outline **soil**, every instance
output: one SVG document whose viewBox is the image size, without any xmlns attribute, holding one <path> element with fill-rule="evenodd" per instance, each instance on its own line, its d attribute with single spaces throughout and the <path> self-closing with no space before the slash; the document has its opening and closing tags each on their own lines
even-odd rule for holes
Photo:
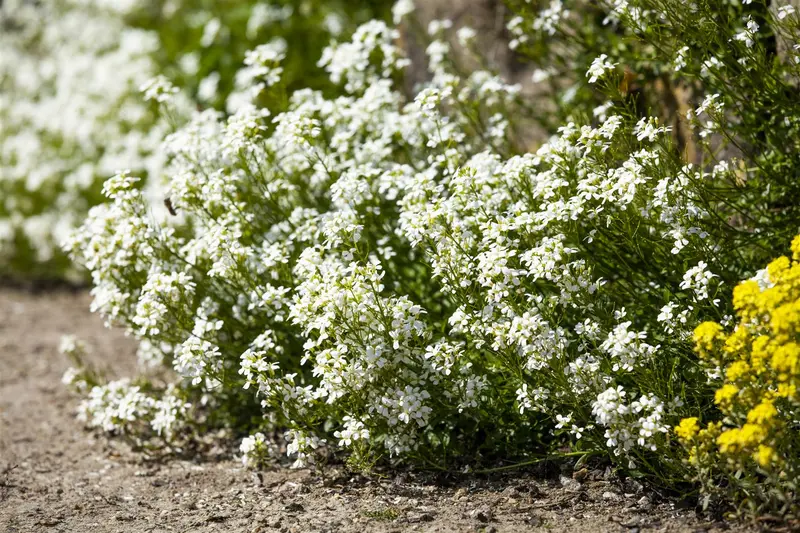
<svg viewBox="0 0 800 533">
<path fill-rule="evenodd" d="M 642 532 L 751 531 L 746 525 L 707 521 L 673 501 L 663 500 L 634 483 L 613 481 L 604 472 L 589 470 L 575 476 L 538 476 L 518 473 L 494 478 L 464 478 L 433 481 L 406 473 L 368 478 L 346 474 L 342 468 L 329 469 L 324 479 L 311 471 L 280 468 L 254 473 L 230 456 L 154 459 L 128 448 L 123 442 L 86 431 L 74 417 L 77 400 L 59 381 L 69 362 L 57 352 L 62 334 L 75 333 L 93 347 L 93 363 L 109 368 L 112 375 L 129 375 L 135 371 L 135 344 L 118 331 L 105 329 L 100 318 L 88 312 L 90 297 L 86 292 L 52 289 L 42 292 L 0 287 L 0 532 L 276 532 L 389 532 L 422 531 L 439 532 L 474 531 L 495 532 Z"/>
</svg>

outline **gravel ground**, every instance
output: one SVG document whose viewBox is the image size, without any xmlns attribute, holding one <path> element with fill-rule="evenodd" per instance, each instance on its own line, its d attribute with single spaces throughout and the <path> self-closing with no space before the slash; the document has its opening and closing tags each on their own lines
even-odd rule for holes
<svg viewBox="0 0 800 533">
<path fill-rule="evenodd" d="M 333 532 L 474 531 L 495 532 L 646 532 L 751 531 L 744 525 L 706 522 L 687 509 L 662 501 L 633 484 L 611 483 L 601 471 L 585 471 L 574 477 L 524 475 L 432 481 L 403 474 L 366 479 L 331 468 L 323 479 L 309 471 L 280 468 L 258 473 L 247 471 L 234 458 L 204 457 L 185 459 L 150 458 L 130 450 L 124 443 L 85 431 L 74 417 L 76 399 L 61 386 L 60 379 L 69 362 L 57 350 L 61 335 L 75 332 L 93 348 L 93 362 L 114 375 L 128 375 L 135 370 L 135 346 L 118 331 L 104 329 L 101 319 L 88 313 L 89 297 L 87 293 L 62 290 L 34 292 L 7 287 L 0 289 L 0 532 L 71 532 Z"/>
</svg>

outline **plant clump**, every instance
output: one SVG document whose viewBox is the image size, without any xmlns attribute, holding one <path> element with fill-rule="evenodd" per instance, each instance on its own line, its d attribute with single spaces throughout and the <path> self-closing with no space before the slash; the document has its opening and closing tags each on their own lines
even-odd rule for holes
<svg viewBox="0 0 800 533">
<path fill-rule="evenodd" d="M 752 511 L 784 513 L 793 506 L 799 468 L 797 433 L 794 428 L 799 415 L 800 350 L 800 235 L 792 241 L 792 259 L 781 257 L 773 261 L 755 278 L 743 282 L 734 289 L 733 296 L 738 320 L 729 333 L 717 322 L 703 322 L 694 331 L 695 348 L 710 374 L 724 377 L 713 398 L 724 418 L 703 425 L 699 417 L 684 418 L 674 430 L 688 452 L 688 463 L 710 496 L 730 491 L 734 500 L 750 506 Z M 719 486 L 719 477 L 725 477 L 726 488 Z"/>
<path fill-rule="evenodd" d="M 81 414 L 92 427 L 177 447 L 198 428 L 224 428 L 240 438 L 243 464 L 260 467 L 284 450 L 299 467 L 339 456 L 360 470 L 382 463 L 448 471 L 489 467 L 502 460 L 522 464 L 553 456 L 600 456 L 620 470 L 674 491 L 696 481 L 710 501 L 719 494 L 755 513 L 767 508 L 792 517 L 794 504 L 796 375 L 797 253 L 758 271 L 798 231 L 797 196 L 797 50 L 784 44 L 799 34 L 796 13 L 757 2 L 693 3 L 638 0 L 568 5 L 512 2 L 511 47 L 534 63 L 533 84 L 550 84 L 533 107 L 525 88 L 482 66 L 466 69 L 452 49 L 456 39 L 474 51 L 477 31 L 440 20 L 428 24 L 425 80 L 409 88 L 404 75 L 416 63 L 401 44 L 414 7 L 407 0 L 395 4 L 393 24 L 374 19 L 322 50 L 317 66 L 328 78 L 324 88 L 296 87 L 285 79 L 292 42 L 268 40 L 244 54 L 235 107 L 193 109 L 161 143 L 169 216 L 154 216 L 136 170 L 120 171 L 102 184 L 104 198 L 63 247 L 92 276 L 94 309 L 141 341 L 140 362 L 158 379 L 102 383 L 78 368 L 65 379 L 88 392 Z M 165 79 L 158 79 L 144 89 L 164 117 L 179 113 L 181 97 Z M 524 128 L 532 120 L 549 133 L 545 140 L 531 147 Z"/>
</svg>

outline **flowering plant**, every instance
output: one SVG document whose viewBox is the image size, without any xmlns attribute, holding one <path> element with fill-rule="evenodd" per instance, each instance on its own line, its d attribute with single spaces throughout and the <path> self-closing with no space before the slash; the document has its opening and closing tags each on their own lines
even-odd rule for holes
<svg viewBox="0 0 800 533">
<path fill-rule="evenodd" d="M 259 74 L 241 66 L 245 51 L 266 40 L 285 45 L 286 38 L 305 43 L 306 47 L 285 59 L 284 83 L 321 87 L 323 75 L 306 65 L 333 36 L 352 32 L 353 22 L 373 15 L 369 2 L 339 3 L 254 2 L 182 1 L 155 3 L 146 1 L 58 0 L 45 3 L 13 0 L 0 4 L 0 218 L 0 277 L 85 280 L 85 273 L 77 271 L 60 250 L 60 242 L 84 220 L 89 208 L 103 200 L 102 182 L 121 168 L 130 168 L 144 179 L 146 193 L 153 207 L 163 202 L 162 174 L 165 155 L 160 149 L 164 136 L 184 120 L 192 107 L 225 109 L 230 112 L 255 97 L 279 106 L 270 93 L 253 87 L 249 79 Z M 158 112 L 154 90 L 171 86 L 167 79 L 183 88 L 166 115 Z M 247 84 L 250 94 L 241 90 Z"/>
<path fill-rule="evenodd" d="M 800 413 L 798 386 L 800 378 L 800 239 L 800 235 L 792 241 L 793 260 L 784 257 L 774 260 L 756 278 L 742 282 L 733 290 L 738 322 L 729 334 L 716 322 L 704 322 L 694 330 L 695 348 L 712 376 L 723 376 L 723 382 L 716 392 L 714 400 L 724 418 L 701 426 L 700 417 L 685 418 L 674 430 L 689 453 L 688 462 L 709 496 L 728 490 L 735 501 L 748 506 L 752 513 L 775 512 L 781 514 L 796 512 L 796 482 L 800 468 L 796 426 Z M 720 478 L 724 478 L 727 488 L 720 488 Z"/>
<path fill-rule="evenodd" d="M 150 158 L 165 129 L 138 96 L 138 87 L 154 74 L 155 66 L 150 56 L 158 47 L 157 35 L 152 32 L 127 26 L 112 6 L 95 8 L 67 2 L 36 3 L 11 1 L 0 6 L 0 124 L 0 270 L 3 274 L 25 272 L 34 277 L 63 273 L 71 268 L 59 248 L 60 243 L 82 219 L 89 206 L 101 200 L 99 182 L 121 166 L 135 168 L 141 172 L 156 173 L 159 166 L 158 158 Z"/>
<path fill-rule="evenodd" d="M 787 101 L 794 60 L 772 60 L 751 4 L 726 3 L 723 9 L 706 2 L 673 11 L 649 0 L 603 3 L 586 12 L 552 1 L 531 17 L 524 12 L 509 22 L 521 53 L 539 53 L 542 42 L 525 41 L 526 27 L 542 34 L 571 36 L 579 50 L 554 46 L 555 64 L 568 65 L 571 87 L 556 86 L 558 126 L 542 122 L 552 135 L 535 150 L 528 150 L 520 125 L 537 113 L 524 103 L 523 88 L 486 69 L 466 70 L 451 54 L 451 23 L 435 21 L 429 25 L 428 78 L 411 91 L 401 83 L 404 71 L 413 63 L 400 45 L 398 29 L 375 19 L 324 50 L 318 64 L 338 91 L 294 88 L 284 81 L 289 47 L 282 41 L 269 41 L 246 53 L 234 105 L 223 113 L 210 108 L 194 111 L 163 143 L 171 216 L 158 218 L 140 188 L 137 171 L 120 172 L 104 183 L 107 203 L 95 207 L 64 247 L 93 279 L 94 308 L 141 341 L 140 361 L 171 384 L 90 381 L 90 375 L 71 372 L 66 380 L 89 391 L 82 409 L 89 426 L 175 442 L 197 425 L 225 427 L 242 438 L 243 463 L 253 467 L 283 448 L 301 465 L 340 452 L 357 468 L 383 461 L 438 469 L 489 467 L 498 458 L 527 464 L 553 455 L 600 455 L 630 473 L 673 489 L 685 479 L 684 446 L 692 447 L 692 465 L 704 469 L 698 479 L 719 481 L 721 453 L 749 467 L 753 458 L 761 469 L 788 455 L 779 472 L 795 472 L 793 449 L 778 438 L 777 428 L 789 427 L 792 412 L 779 399 L 794 395 L 783 360 L 753 382 L 751 355 L 747 367 L 720 357 L 747 354 L 745 332 L 722 338 L 736 311 L 747 327 L 764 328 L 791 299 L 790 287 L 764 290 L 765 300 L 749 311 L 752 283 L 731 296 L 728 289 L 771 256 L 771 245 L 798 227 L 792 202 L 796 151 L 791 141 L 799 116 Z M 646 105 L 659 100 L 645 91 L 662 86 L 696 83 L 697 90 L 673 109 Z M 164 110 L 174 105 L 172 86 L 157 79 L 147 93 Z M 784 142 L 756 120 L 760 112 L 773 125 L 774 107 L 785 104 Z M 720 420 L 702 429 L 694 417 L 700 411 L 712 411 L 718 378 L 729 380 L 716 393 Z M 762 15 L 788 36 L 798 29 L 787 10 Z M 759 276 L 760 283 L 776 283 L 795 268 L 784 261 Z M 396 24 L 412 13 L 406 0 L 393 9 Z M 688 49 L 673 37 L 689 31 L 697 46 Z M 790 483 L 779 474 L 772 486 L 791 495 Z M 468 27 L 454 33 L 468 45 L 476 36 Z M 721 12 L 723 28 L 709 32 L 712 16 Z M 642 67 L 641 88 L 626 67 Z M 609 43 L 609 50 L 597 50 L 586 43 Z"/>
<path fill-rule="evenodd" d="M 484 70 L 459 77 L 447 61 L 448 47 L 436 24 L 428 51 L 431 80 L 407 101 L 391 80 L 409 64 L 392 28 L 375 20 L 358 28 L 351 42 L 332 45 L 319 62 L 346 94 L 332 99 L 307 89 L 290 94 L 288 108 L 273 118 L 269 109 L 247 105 L 226 119 L 211 111 L 199 112 L 164 143 L 170 158 L 169 199 L 179 218 L 162 222 L 153 219 L 132 175 L 122 172 L 103 185 L 111 204 L 94 207 L 86 224 L 66 245 L 72 256 L 92 272 L 96 309 L 146 342 L 142 357 L 168 365 L 183 379 L 177 385 L 199 398 L 215 398 L 208 406 L 222 419 L 236 411 L 241 430 L 288 428 L 288 450 L 307 462 L 322 446 L 349 451 L 355 463 L 369 464 L 381 457 L 447 468 L 479 455 L 529 457 L 571 441 L 578 453 L 606 453 L 625 467 L 660 474 L 663 464 L 673 465 L 667 431 L 704 388 L 683 334 L 700 315 L 719 313 L 718 286 L 734 280 L 745 267 L 729 245 L 737 232 L 719 221 L 728 204 L 706 200 L 704 184 L 727 179 L 726 168 L 707 174 L 683 163 L 673 152 L 669 131 L 654 118 L 632 119 L 622 108 L 595 127 L 569 124 L 534 154 L 517 154 L 512 118 L 519 112 L 519 88 Z M 258 49 L 247 56 L 252 66 L 279 56 Z"/>
</svg>

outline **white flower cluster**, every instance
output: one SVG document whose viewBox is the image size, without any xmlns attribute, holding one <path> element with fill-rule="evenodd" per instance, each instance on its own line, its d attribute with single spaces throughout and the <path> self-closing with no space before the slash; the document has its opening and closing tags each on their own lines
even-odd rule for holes
<svg viewBox="0 0 800 533">
<path fill-rule="evenodd" d="M 654 451 L 658 450 L 657 436 L 668 432 L 670 426 L 665 423 L 664 416 L 665 405 L 659 399 L 651 394 L 643 395 L 627 404 L 627 393 L 622 386 L 609 388 L 598 395 L 596 400 L 592 405 L 592 411 L 599 426 L 607 428 L 604 435 L 607 440 L 607 446 L 614 449 L 614 453 L 618 455 L 626 455 L 635 445 Z M 632 469 L 636 465 L 629 465 Z"/>
<path fill-rule="evenodd" d="M 609 62 L 607 54 L 602 54 L 595 58 L 586 73 L 589 83 L 595 83 L 604 76 L 607 71 L 612 71 L 616 66 L 616 64 Z"/>
<path fill-rule="evenodd" d="M 733 40 L 743 42 L 747 48 L 752 48 L 754 45 L 757 38 L 757 33 L 759 29 L 759 25 L 753 20 L 751 16 L 748 16 L 745 21 L 745 28 L 734 36 Z M 785 17 L 785 15 L 781 16 L 783 12 L 778 16 Z"/>
<path fill-rule="evenodd" d="M 506 26 L 512 38 L 508 44 L 513 51 L 531 42 L 532 38 L 550 38 L 560 31 L 564 21 L 570 17 L 570 12 L 561 0 L 551 0 L 548 6 L 536 12 L 531 21 L 522 16 L 515 16 L 510 19 Z"/>
<path fill-rule="evenodd" d="M 152 155 L 159 144 L 164 130 L 154 125 L 154 117 L 140 97 L 138 88 L 154 75 L 154 64 L 149 56 L 159 48 L 155 33 L 127 27 L 122 17 L 139 3 L 125 2 L 5 2 L 0 10 L 0 125 L 0 270 L 17 256 L 28 254 L 31 263 L 46 263 L 58 258 L 60 241 L 81 222 L 90 205 L 96 201 L 100 181 L 120 168 L 135 168 L 139 173 L 156 174 L 161 166 L 161 159 Z M 169 91 L 152 86 L 150 92 L 162 99 Z"/>
<path fill-rule="evenodd" d="M 101 183 L 120 169 L 129 169 L 142 178 L 152 209 L 165 217 L 162 171 L 169 155 L 162 150 L 164 136 L 182 123 L 193 108 L 220 107 L 233 114 L 259 100 L 282 102 L 283 92 L 275 86 L 283 74 L 286 39 L 304 40 L 303 51 L 292 59 L 315 60 L 330 35 L 352 30 L 351 24 L 341 6 L 315 0 L 297 10 L 296 2 L 242 1 L 234 11 L 221 4 L 183 0 L 155 3 L 138 0 L 54 0 L 50 2 L 11 0 L 0 4 L 0 243 L 0 274 L 36 279 L 41 277 L 85 280 L 85 272 L 77 271 L 62 253 L 58 244 L 83 221 L 89 208 L 102 200 Z M 289 84 L 319 78 L 314 69 L 291 68 Z M 351 10 L 360 17 L 374 8 L 358 0 Z M 262 43 L 245 55 L 252 43 Z M 171 80 L 180 80 L 180 90 Z"/>
<path fill-rule="evenodd" d="M 556 33 L 560 20 L 569 16 L 569 12 L 564 6 L 562 0 L 551 0 L 549 6 L 541 11 L 533 23 L 534 30 L 542 31 L 552 36 Z"/>
<path fill-rule="evenodd" d="M 132 385 L 128 378 L 110 382 L 103 386 L 94 387 L 89 391 L 88 398 L 82 402 L 79 408 L 79 419 L 84 421 L 91 427 L 97 427 L 109 432 L 117 431 L 124 432 L 127 427 L 132 425 L 150 414 L 152 407 L 152 400 L 142 393 L 139 387 Z"/>
<path fill-rule="evenodd" d="M 156 435 L 169 442 L 185 425 L 191 405 L 183 399 L 181 391 L 172 384 L 156 397 L 148 394 L 139 386 L 134 384 L 127 378 L 109 382 L 104 385 L 88 386 L 83 376 L 77 372 L 67 371 L 64 381 L 79 391 L 83 392 L 88 390 L 86 399 L 81 402 L 78 408 L 78 418 L 92 428 L 98 428 L 106 432 L 129 434 L 140 437 L 147 433 Z"/>
<path fill-rule="evenodd" d="M 709 290 L 710 282 L 717 276 L 707 270 L 708 264 L 701 260 L 697 265 L 691 268 L 684 274 L 683 279 L 680 285 L 680 289 L 688 289 L 693 291 L 697 300 L 705 300 L 709 299 Z"/>
<path fill-rule="evenodd" d="M 287 429 L 288 452 L 306 465 L 324 446 L 402 459 L 438 449 L 474 451 L 481 431 L 490 427 L 494 440 L 523 441 L 537 416 L 554 420 L 553 432 L 601 446 L 622 458 L 658 449 L 680 406 L 659 397 L 679 380 L 677 355 L 698 314 L 714 305 L 709 292 L 727 257 L 714 240 L 720 231 L 698 187 L 719 175 L 696 170 L 667 149 L 672 129 L 653 118 L 626 119 L 611 103 L 603 107 L 594 126 L 569 122 L 535 152 L 521 153 L 513 141 L 520 88 L 483 69 L 464 76 L 451 67 L 445 36 L 451 25 L 438 20 L 429 28 L 436 39 L 427 50 L 431 77 L 408 99 L 392 79 L 410 63 L 396 41 L 398 31 L 376 20 L 359 27 L 350 42 L 331 44 L 319 63 L 345 94 L 332 97 L 307 88 L 292 93 L 287 109 L 266 110 L 249 101 L 228 118 L 214 111 L 199 111 L 165 141 L 170 181 L 168 197 L 180 216 L 169 224 L 152 218 L 131 174 L 120 173 L 104 185 L 110 203 L 93 208 L 85 225 L 66 242 L 66 249 L 92 272 L 94 308 L 147 343 L 148 360 L 161 361 L 181 376 L 184 393 L 236 404 L 236 411 L 268 416 L 270 427 Z M 111 427 L 154 410 L 131 384 L 119 383 L 92 391 L 98 426 Z M 239 89 L 260 91 L 277 80 L 283 48 L 272 43 L 247 54 L 247 68 L 259 70 Z M 261 460 L 267 439 L 258 432 L 241 443 L 245 465 Z M 602 54 L 587 72 L 592 84 L 616 66 Z M 698 265 L 684 274 L 678 263 Z"/>
<path fill-rule="evenodd" d="M 174 95 L 179 92 L 178 88 L 173 86 L 163 75 L 158 75 L 141 85 L 139 89 L 144 95 L 144 99 L 147 101 L 153 101 L 164 104 L 170 101 Z"/>
<path fill-rule="evenodd" d="M 250 436 L 244 438 L 241 443 L 239 450 L 242 455 L 241 459 L 244 467 L 256 468 L 263 465 L 268 461 L 275 458 L 277 454 L 276 446 L 260 431 Z"/>
<path fill-rule="evenodd" d="M 399 31 L 389 27 L 381 21 L 374 20 L 359 27 L 355 33 L 351 42 L 327 47 L 317 65 L 325 68 L 334 83 L 345 82 L 345 90 L 350 93 L 360 92 L 367 88 L 369 82 L 375 80 L 376 76 L 385 78 L 407 66 L 408 61 L 394 43 L 399 37 Z M 373 61 L 375 54 L 380 55 L 380 62 Z"/>
</svg>

